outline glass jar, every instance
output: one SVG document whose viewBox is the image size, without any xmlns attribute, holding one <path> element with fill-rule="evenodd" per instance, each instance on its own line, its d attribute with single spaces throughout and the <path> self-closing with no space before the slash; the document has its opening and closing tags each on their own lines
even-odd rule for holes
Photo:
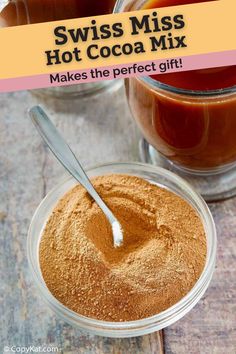
<svg viewBox="0 0 236 354">
<path fill-rule="evenodd" d="M 115 4 L 115 0 L 8 0 L 0 13 L 0 27 L 4 27 L 30 24 L 69 19 L 101 15 L 112 13 Z M 72 97 L 80 95 L 88 95 L 99 92 L 110 87 L 114 84 L 119 88 L 118 80 L 109 80 L 100 82 L 79 84 L 79 85 L 46 88 L 46 89 L 34 90 L 35 93 L 44 95 L 47 94 L 61 98 Z"/>
<path fill-rule="evenodd" d="M 188 179 L 207 201 L 222 199 L 236 195 L 236 66 L 178 73 L 159 75 L 151 77 L 130 78 L 126 80 L 126 92 L 131 112 L 145 139 L 141 146 L 141 153 L 144 161 L 160 165 L 173 171 Z M 160 7 L 167 5 L 203 2 L 207 0 L 180 0 L 176 1 L 170 0 L 146 1 L 132 0 L 118 0 L 115 12 L 128 11 L 144 8 L 148 8 L 148 4 L 155 3 Z M 214 90 L 214 85 L 219 86 L 220 82 L 223 86 Z M 202 89 L 203 84 L 210 89 Z"/>
<path fill-rule="evenodd" d="M 198 281 L 188 294 L 180 301 L 168 309 L 154 316 L 140 320 L 127 322 L 108 322 L 82 316 L 72 311 L 60 303 L 49 291 L 45 283 L 41 273 L 39 261 L 39 244 L 42 233 L 48 219 L 59 199 L 69 190 L 75 186 L 77 182 L 71 177 L 67 177 L 50 192 L 40 204 L 33 217 L 29 230 L 27 244 L 28 259 L 34 280 L 38 290 L 46 303 L 53 311 L 65 321 L 74 326 L 80 329 L 85 330 L 92 334 L 110 337 L 117 337 L 121 338 L 138 336 L 148 334 L 164 328 L 172 324 L 181 318 L 191 310 L 197 303 L 203 295 L 207 288 L 212 277 L 215 265 L 216 255 L 216 230 L 212 216 L 204 200 L 193 190 L 191 186 L 178 176 L 164 169 L 148 165 L 136 163 L 114 163 L 96 167 L 87 171 L 89 178 L 109 174 L 124 174 L 137 176 L 147 180 L 152 183 L 168 189 L 183 198 L 195 209 L 202 221 L 205 230 L 207 241 L 207 257 L 204 269 Z"/>
<path fill-rule="evenodd" d="M 5 26 L 13 26 L 53 21 L 83 17 L 95 16 L 112 13 L 115 4 L 115 0 L 40 0 L 9 0 L 5 5 L 0 14 L 0 16 L 5 22 Z"/>
</svg>

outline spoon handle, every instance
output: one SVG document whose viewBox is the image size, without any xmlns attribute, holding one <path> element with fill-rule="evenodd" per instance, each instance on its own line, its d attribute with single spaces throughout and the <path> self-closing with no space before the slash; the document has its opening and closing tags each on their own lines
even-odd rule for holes
<svg viewBox="0 0 236 354">
<path fill-rule="evenodd" d="M 29 110 L 29 114 L 33 122 L 39 133 L 50 149 L 55 156 L 61 163 L 69 172 L 88 192 L 91 196 L 105 213 L 110 222 L 112 223 L 116 220 L 114 216 L 110 210 L 100 197 L 94 188 L 83 169 L 79 162 L 70 148 L 60 134 L 54 125 L 46 114 L 41 107 L 35 106 Z"/>
</svg>

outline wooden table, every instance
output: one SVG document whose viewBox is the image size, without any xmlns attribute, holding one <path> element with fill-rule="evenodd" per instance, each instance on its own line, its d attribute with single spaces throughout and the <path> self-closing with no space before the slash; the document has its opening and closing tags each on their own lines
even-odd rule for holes
<svg viewBox="0 0 236 354">
<path fill-rule="evenodd" d="M 38 346 L 48 345 L 60 348 L 59 353 L 82 353 L 147 354 L 159 352 L 157 333 L 132 339 L 112 339 L 93 336 L 76 330 L 59 319 L 44 305 L 33 283 L 26 257 L 26 237 L 30 221 L 35 209 L 45 195 L 58 181 L 65 172 L 41 141 L 27 116 L 27 109 L 38 102 L 48 111 L 85 166 L 112 161 L 138 160 L 137 142 L 138 134 L 129 113 L 122 88 L 121 90 L 86 100 L 71 100 L 45 99 L 33 96 L 27 92 L 0 95 L 0 240 L 0 353 L 3 346 Z M 217 268 L 207 293 L 197 306 L 181 320 L 164 331 L 164 344 L 165 354 L 236 354 L 236 198 L 210 206 L 216 221 L 219 241 L 218 248 Z"/>
</svg>

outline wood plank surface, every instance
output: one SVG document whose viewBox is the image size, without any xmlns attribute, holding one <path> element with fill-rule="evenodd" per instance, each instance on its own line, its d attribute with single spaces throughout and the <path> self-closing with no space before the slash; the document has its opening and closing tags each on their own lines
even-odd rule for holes
<svg viewBox="0 0 236 354">
<path fill-rule="evenodd" d="M 39 103 L 45 108 L 64 135 L 84 165 L 89 166 L 112 161 L 138 161 L 138 132 L 128 110 L 123 89 L 86 100 L 45 99 L 23 92 L 0 95 L 0 252 L 0 353 L 4 346 L 55 346 L 60 348 L 59 353 L 77 353 L 152 354 L 159 353 L 158 337 L 157 333 L 141 337 L 128 339 L 112 339 L 93 336 L 76 330 L 59 319 L 47 308 L 40 298 L 34 285 L 29 269 L 26 256 L 26 240 L 28 227 L 34 211 L 46 193 L 60 180 L 65 172 L 41 141 L 27 116 L 27 109 L 31 106 Z M 164 331 L 164 340 L 165 354 L 236 354 L 236 202 L 235 198 L 224 202 L 210 205 L 216 221 L 219 241 L 218 248 L 217 268 L 212 282 L 205 296 L 195 308 L 181 320 Z"/>
</svg>

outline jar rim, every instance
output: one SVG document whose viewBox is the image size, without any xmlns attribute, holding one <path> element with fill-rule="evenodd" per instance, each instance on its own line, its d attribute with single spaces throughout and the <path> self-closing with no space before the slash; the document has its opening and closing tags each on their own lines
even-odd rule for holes
<svg viewBox="0 0 236 354">
<path fill-rule="evenodd" d="M 208 90 L 193 90 L 180 88 L 170 85 L 160 82 L 162 81 L 155 80 L 149 76 L 139 76 L 135 78 L 137 78 L 153 88 L 154 90 L 159 89 L 170 92 L 175 94 L 179 94 L 187 96 L 197 97 L 201 98 L 202 97 L 212 97 L 226 95 L 231 94 L 236 92 L 236 83 L 235 85 L 220 89 Z M 113 13 L 117 13 L 124 12 L 122 8 L 122 6 L 125 0 L 117 0 L 117 1 L 114 8 Z"/>
<path fill-rule="evenodd" d="M 180 177 L 165 169 L 158 167 L 140 163 L 112 163 L 95 166 L 86 172 L 93 173 L 99 170 L 108 170 L 112 173 L 124 173 L 130 169 L 138 173 L 142 171 L 155 175 L 155 174 L 175 183 L 183 189 L 197 204 L 202 215 L 199 214 L 203 222 L 203 216 L 205 219 L 204 224 L 207 240 L 211 242 L 211 247 L 207 246 L 207 258 L 204 269 L 200 277 L 192 289 L 178 302 L 169 308 L 162 312 L 153 316 L 135 321 L 119 322 L 109 322 L 86 317 L 75 312 L 69 309 L 57 300 L 51 293 L 47 287 L 42 276 L 39 263 L 38 250 L 41 235 L 49 215 L 54 206 L 50 206 L 50 200 L 55 196 L 59 198 L 61 189 L 64 188 L 63 195 L 69 188 L 65 186 L 71 183 L 76 184 L 77 182 L 70 176 L 65 178 L 55 187 L 48 193 L 38 207 L 32 219 L 28 233 L 27 244 L 27 252 L 29 264 L 35 281 L 44 300 L 55 313 L 64 318 L 64 320 L 73 325 L 99 335 L 104 335 L 114 337 L 124 337 L 135 336 L 150 333 L 159 329 L 166 327 L 185 315 L 200 299 L 205 291 L 211 279 L 215 267 L 216 249 L 217 242 L 215 224 L 208 206 L 198 193 L 194 191 L 192 187 Z M 35 241 L 37 244 L 37 255 L 33 247 Z M 45 219 L 45 214 L 49 207 L 52 208 Z M 115 172 L 111 169 L 117 169 L 121 172 Z"/>
</svg>

